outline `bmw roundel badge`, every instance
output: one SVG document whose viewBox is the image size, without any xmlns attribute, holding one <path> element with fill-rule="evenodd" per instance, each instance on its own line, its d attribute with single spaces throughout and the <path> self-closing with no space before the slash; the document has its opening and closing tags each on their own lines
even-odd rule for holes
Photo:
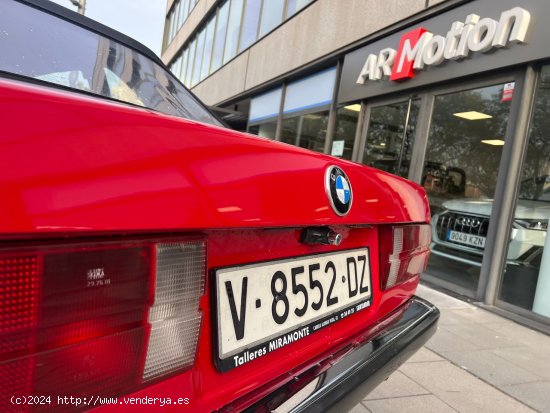
<svg viewBox="0 0 550 413">
<path fill-rule="evenodd" d="M 345 216 L 349 211 L 353 202 L 352 188 L 348 178 L 342 169 L 333 165 L 327 168 L 325 174 L 325 190 L 330 203 L 335 213 L 340 216 Z"/>
</svg>

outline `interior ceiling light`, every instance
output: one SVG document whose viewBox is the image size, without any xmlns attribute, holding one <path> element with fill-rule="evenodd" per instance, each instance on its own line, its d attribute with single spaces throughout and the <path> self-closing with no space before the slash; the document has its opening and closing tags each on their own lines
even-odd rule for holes
<svg viewBox="0 0 550 413">
<path fill-rule="evenodd" d="M 463 118 L 469 120 L 476 120 L 487 119 L 492 118 L 492 116 L 480 112 L 474 111 L 468 111 L 466 112 L 462 112 L 454 113 L 453 115 L 457 117 Z"/>
<path fill-rule="evenodd" d="M 359 112 L 361 109 L 361 105 L 359 104 L 354 104 L 350 105 L 343 107 L 348 110 Z"/>
<path fill-rule="evenodd" d="M 483 140 L 480 142 L 487 144 L 497 146 L 502 146 L 505 144 L 504 140 L 498 139 L 490 139 L 488 140 Z"/>
</svg>

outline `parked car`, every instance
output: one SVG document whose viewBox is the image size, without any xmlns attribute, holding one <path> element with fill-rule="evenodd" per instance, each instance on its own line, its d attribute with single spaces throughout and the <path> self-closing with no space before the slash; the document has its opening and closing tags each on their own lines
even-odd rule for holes
<svg viewBox="0 0 550 413">
<path fill-rule="evenodd" d="M 459 198 L 443 202 L 443 211 L 433 216 L 433 237 L 432 252 L 454 260 L 463 261 L 481 262 L 485 246 L 493 203 L 493 199 L 477 199 Z M 520 193 L 515 210 L 507 256 L 507 263 L 512 265 L 533 266 L 538 269 L 546 238 L 550 216 L 550 176 L 545 175 L 524 180 L 520 186 Z"/>
<path fill-rule="evenodd" d="M 45 0 L 6 0 L 0 7 L 0 112 L 2 116 L 0 140 L 0 412 L 150 411 L 346 411 L 425 343 L 436 329 L 438 309 L 413 294 L 430 253 L 430 211 L 423 187 L 387 173 L 281 143 L 229 130 L 178 80 L 152 52 L 126 36 Z"/>
</svg>

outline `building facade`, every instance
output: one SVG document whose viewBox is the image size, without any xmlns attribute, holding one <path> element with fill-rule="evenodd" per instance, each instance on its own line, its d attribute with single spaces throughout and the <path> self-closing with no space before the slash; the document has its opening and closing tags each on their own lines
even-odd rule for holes
<svg viewBox="0 0 550 413">
<path fill-rule="evenodd" d="M 379 168 L 418 182 L 426 188 L 433 214 L 432 255 L 424 279 L 440 287 L 481 302 L 514 319 L 550 332 L 550 243 L 546 238 L 550 211 L 550 97 L 550 29 L 544 20 L 550 15 L 550 3 L 545 0 L 384 0 L 169 0 L 162 59 L 179 79 L 234 127 L 255 134 Z"/>
</svg>

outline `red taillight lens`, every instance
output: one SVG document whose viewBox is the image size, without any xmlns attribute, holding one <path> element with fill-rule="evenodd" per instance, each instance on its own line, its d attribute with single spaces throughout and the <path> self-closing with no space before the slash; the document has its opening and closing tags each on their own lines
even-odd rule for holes
<svg viewBox="0 0 550 413">
<path fill-rule="evenodd" d="M 431 227 L 426 224 L 416 225 L 382 226 L 379 229 L 380 282 L 381 290 L 386 290 L 407 280 L 425 271 L 428 262 L 431 238 Z"/>
<path fill-rule="evenodd" d="M 57 403 L 57 396 L 89 397 L 94 396 L 116 396 L 138 389 L 145 382 L 188 367 L 194 360 L 201 317 L 197 304 L 203 291 L 205 271 L 205 241 L 179 241 L 169 243 L 137 242 L 44 247 L 28 249 L 24 253 L 0 252 L 0 411 L 39 411 L 48 410 L 57 411 L 74 410 L 74 406 L 41 405 L 13 406 L 10 402 L 11 396 L 48 395 Z M 175 323 L 179 325 L 180 333 L 163 334 Z"/>
</svg>

